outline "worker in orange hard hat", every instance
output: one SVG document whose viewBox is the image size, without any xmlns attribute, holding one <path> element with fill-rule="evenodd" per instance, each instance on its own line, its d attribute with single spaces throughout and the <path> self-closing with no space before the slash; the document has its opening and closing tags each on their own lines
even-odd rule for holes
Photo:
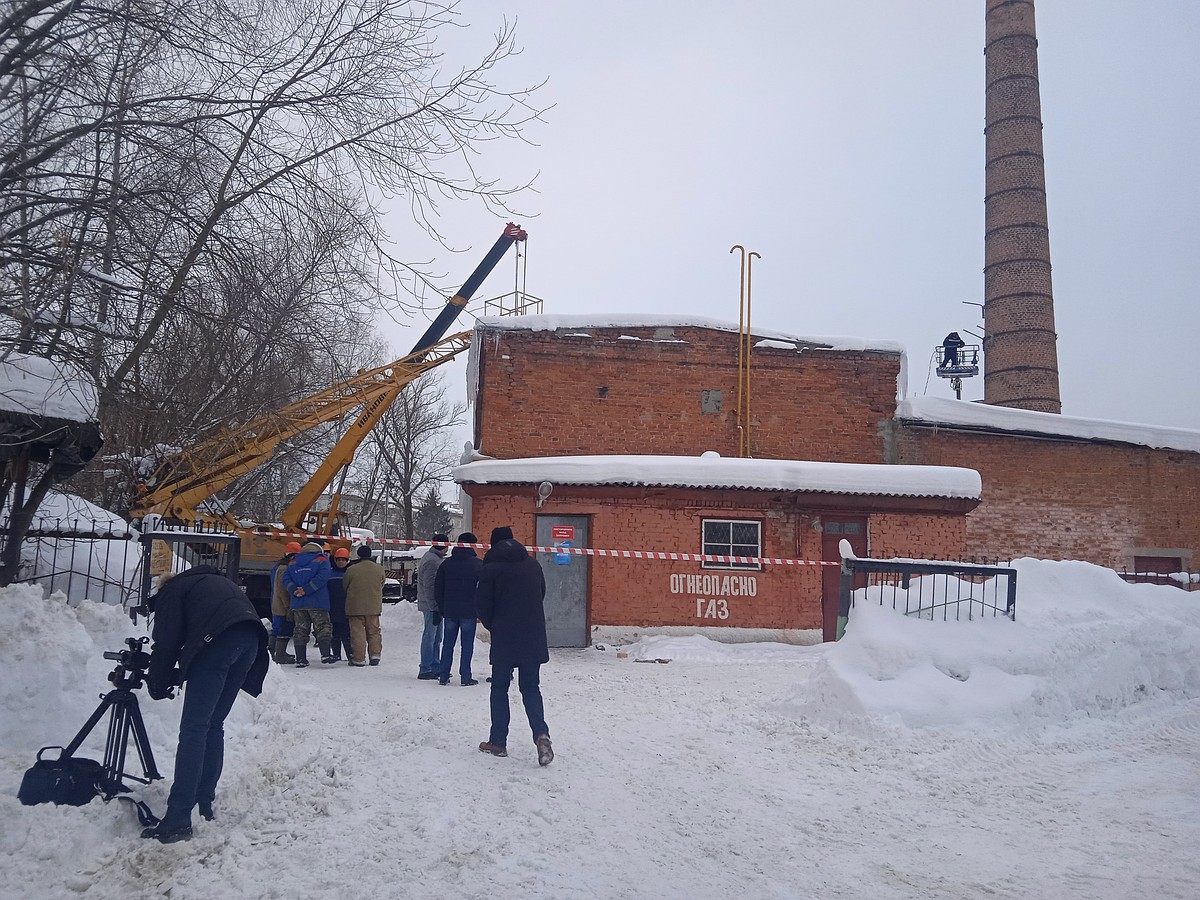
<svg viewBox="0 0 1200 900">
<path fill-rule="evenodd" d="M 340 547 L 333 551 L 331 576 L 326 586 L 328 590 L 330 603 L 329 608 L 332 631 L 332 655 L 336 663 L 342 660 L 341 651 L 345 647 L 346 661 L 350 662 L 353 658 L 351 649 L 349 624 L 345 608 L 345 591 L 343 577 L 350 563 L 351 557 L 350 550 L 346 547 Z"/>
<path fill-rule="evenodd" d="M 285 546 L 283 555 L 271 571 L 272 596 L 271 607 L 272 619 L 271 644 L 272 658 L 280 665 L 294 665 L 295 657 L 286 651 L 293 635 L 293 625 L 290 612 L 290 597 L 282 581 L 283 573 L 287 566 L 302 549 L 298 542 L 292 541 Z"/>
</svg>

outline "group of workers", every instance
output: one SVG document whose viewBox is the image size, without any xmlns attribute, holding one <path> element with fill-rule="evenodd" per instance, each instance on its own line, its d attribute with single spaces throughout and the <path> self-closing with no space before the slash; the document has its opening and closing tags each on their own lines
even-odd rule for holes
<svg viewBox="0 0 1200 900">
<path fill-rule="evenodd" d="M 356 559 L 352 564 L 350 550 L 342 546 L 333 552 L 332 561 L 319 541 L 311 540 L 302 546 L 294 541 L 287 544 L 283 557 L 272 570 L 272 651 L 276 663 L 308 667 L 307 651 L 310 635 L 315 635 L 322 664 L 341 662 L 343 647 L 350 666 L 379 665 L 382 649 L 380 622 L 385 574 L 383 567 L 374 561 L 372 549 L 365 543 L 358 548 Z M 287 653 L 289 641 L 293 645 L 294 655 Z"/>
</svg>

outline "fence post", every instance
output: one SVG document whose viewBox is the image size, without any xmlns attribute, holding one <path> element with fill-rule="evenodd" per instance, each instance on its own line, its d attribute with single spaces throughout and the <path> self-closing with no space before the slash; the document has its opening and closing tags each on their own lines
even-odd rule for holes
<svg viewBox="0 0 1200 900">
<path fill-rule="evenodd" d="M 840 640 L 844 633 L 851 604 L 853 575 L 847 558 L 843 558 L 840 569 L 839 598 L 838 613 L 835 637 L 835 641 Z"/>
</svg>

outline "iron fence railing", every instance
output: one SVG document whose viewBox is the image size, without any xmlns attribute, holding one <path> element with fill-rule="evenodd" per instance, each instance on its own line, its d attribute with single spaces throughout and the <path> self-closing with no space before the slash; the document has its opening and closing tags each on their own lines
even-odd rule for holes
<svg viewBox="0 0 1200 900">
<path fill-rule="evenodd" d="M 1131 572 L 1126 569 L 1123 569 L 1117 573 L 1126 583 L 1143 584 L 1152 584 L 1177 587 L 1189 592 L 1200 590 L 1200 574 L 1187 571 L 1175 573 L 1145 572 Z"/>
<path fill-rule="evenodd" d="M 60 590 L 73 605 L 85 599 L 125 606 L 137 594 L 142 555 L 134 533 L 121 522 L 40 519 L 22 541 L 14 582 L 39 584 L 49 594 Z M 0 552 L 5 538 L 0 537 Z"/>
<path fill-rule="evenodd" d="M 842 562 L 837 637 L 841 637 L 849 614 L 856 602 L 875 602 L 892 607 L 909 616 L 946 621 L 1004 616 L 1015 621 L 1017 586 L 1017 571 L 1011 567 L 957 562 L 941 562 L 845 558 Z"/>
</svg>

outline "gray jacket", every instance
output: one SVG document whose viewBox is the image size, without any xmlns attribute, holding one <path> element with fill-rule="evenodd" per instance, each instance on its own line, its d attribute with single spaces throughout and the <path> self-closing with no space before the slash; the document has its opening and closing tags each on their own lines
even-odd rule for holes
<svg viewBox="0 0 1200 900">
<path fill-rule="evenodd" d="M 417 570 L 417 609 L 423 612 L 436 612 L 435 585 L 436 573 L 443 560 L 445 548 L 435 547 L 426 552 L 422 557 Z"/>
</svg>

